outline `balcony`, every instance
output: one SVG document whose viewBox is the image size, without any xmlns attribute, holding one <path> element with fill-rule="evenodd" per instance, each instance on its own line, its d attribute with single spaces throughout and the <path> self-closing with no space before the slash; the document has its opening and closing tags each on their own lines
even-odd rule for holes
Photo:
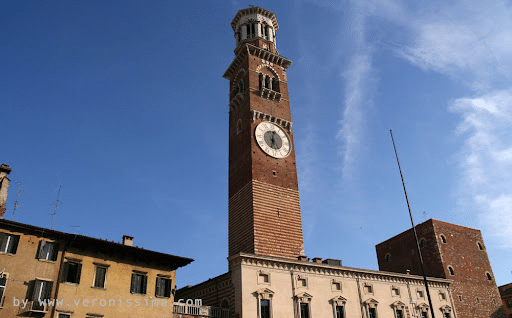
<svg viewBox="0 0 512 318">
<path fill-rule="evenodd" d="M 173 303 L 173 310 L 174 318 L 196 317 L 200 318 L 204 317 L 213 318 L 230 318 L 230 309 L 207 306 L 201 306 L 182 303 Z"/>
<path fill-rule="evenodd" d="M 45 315 L 44 314 L 48 313 L 49 309 L 49 306 L 45 302 L 37 300 L 33 301 L 28 301 L 25 307 L 20 306 L 18 314 L 31 313 L 37 313 Z"/>
</svg>

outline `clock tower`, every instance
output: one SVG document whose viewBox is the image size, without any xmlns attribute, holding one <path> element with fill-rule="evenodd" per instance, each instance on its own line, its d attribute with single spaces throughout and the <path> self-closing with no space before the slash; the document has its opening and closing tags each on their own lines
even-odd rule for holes
<svg viewBox="0 0 512 318">
<path fill-rule="evenodd" d="M 304 250 L 293 134 L 286 71 L 292 62 L 279 54 L 276 48 L 276 32 L 279 27 L 274 14 L 260 7 L 251 7 L 239 11 L 231 23 L 236 39 L 235 58 L 223 76 L 230 80 L 229 107 L 229 257 L 241 252 L 261 255 L 295 259 L 304 254 Z"/>
</svg>

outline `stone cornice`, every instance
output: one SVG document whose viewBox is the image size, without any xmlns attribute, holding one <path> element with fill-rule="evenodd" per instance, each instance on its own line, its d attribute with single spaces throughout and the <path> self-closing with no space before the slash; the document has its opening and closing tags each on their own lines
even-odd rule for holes
<svg viewBox="0 0 512 318">
<path fill-rule="evenodd" d="M 275 14 L 267 10 L 260 7 L 252 7 L 240 10 L 239 10 L 235 17 L 233 19 L 231 23 L 231 24 L 233 31 L 236 31 L 236 28 L 238 24 L 243 16 L 250 15 L 255 13 L 260 14 L 268 18 L 272 21 L 273 27 L 276 32 L 279 28 L 279 26 L 276 19 Z"/>
<path fill-rule="evenodd" d="M 223 77 L 230 80 L 232 79 L 235 72 L 243 61 L 243 58 L 248 54 L 254 55 L 271 63 L 276 64 L 286 69 L 293 63 L 284 57 L 279 55 L 255 46 L 251 44 L 246 43 L 243 48 L 241 47 L 234 59 L 224 74 Z"/>
<path fill-rule="evenodd" d="M 341 266 L 335 266 L 322 263 L 318 263 L 299 261 L 281 258 L 266 256 L 244 253 L 239 253 L 228 258 L 228 261 L 233 264 L 239 264 L 248 266 L 265 267 L 263 268 L 298 272 L 306 274 L 336 276 L 346 278 L 351 278 L 363 280 L 366 282 L 373 281 L 380 281 L 402 283 L 406 283 L 416 285 L 424 285 L 423 276 L 379 271 Z M 441 278 L 427 277 L 429 286 L 434 287 L 449 287 L 453 281 L 448 279 Z"/>
</svg>

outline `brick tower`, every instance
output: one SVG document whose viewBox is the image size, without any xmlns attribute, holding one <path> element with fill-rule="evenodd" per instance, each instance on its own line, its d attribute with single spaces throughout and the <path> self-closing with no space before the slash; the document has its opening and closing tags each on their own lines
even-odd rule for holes
<svg viewBox="0 0 512 318">
<path fill-rule="evenodd" d="M 418 238 L 427 276 L 445 278 L 453 280 L 452 289 L 453 302 L 457 313 L 457 318 L 494 318 L 505 317 L 502 311 L 500 295 L 496 284 L 480 230 L 469 228 L 441 221 L 431 219 L 416 226 Z M 392 272 L 405 273 L 408 269 L 411 274 L 421 275 L 421 268 L 416 251 L 417 249 L 412 228 L 376 246 L 379 270 Z"/>
<path fill-rule="evenodd" d="M 223 76 L 230 80 L 229 109 L 229 256 L 242 252 L 294 259 L 304 254 L 301 218 L 291 116 L 286 73 L 286 69 L 293 63 L 279 54 L 276 48 L 276 38 L 275 33 L 279 27 L 274 14 L 260 7 L 252 7 L 239 11 L 231 23 L 236 40 L 235 58 Z"/>
</svg>

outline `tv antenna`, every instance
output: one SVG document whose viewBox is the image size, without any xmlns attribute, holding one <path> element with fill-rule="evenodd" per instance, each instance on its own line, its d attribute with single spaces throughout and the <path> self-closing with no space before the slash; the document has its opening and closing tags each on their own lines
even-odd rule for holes
<svg viewBox="0 0 512 318">
<path fill-rule="evenodd" d="M 18 204 L 19 200 L 20 192 L 21 194 L 22 188 L 23 186 L 21 182 L 17 181 L 16 182 L 19 186 L 16 201 L 15 199 L 14 205 L 13 214 L 12 212 L 11 220 L 13 220 L 16 210 L 16 209 L 21 206 Z"/>
<path fill-rule="evenodd" d="M 51 205 L 54 207 L 54 212 L 49 214 L 53 215 L 52 216 L 52 219 L 51 230 L 53 230 L 55 218 L 56 212 L 59 206 L 60 203 L 61 205 L 61 201 L 59 200 L 61 188 L 61 184 L 59 184 L 59 187 L 57 197 L 56 203 Z"/>
</svg>

